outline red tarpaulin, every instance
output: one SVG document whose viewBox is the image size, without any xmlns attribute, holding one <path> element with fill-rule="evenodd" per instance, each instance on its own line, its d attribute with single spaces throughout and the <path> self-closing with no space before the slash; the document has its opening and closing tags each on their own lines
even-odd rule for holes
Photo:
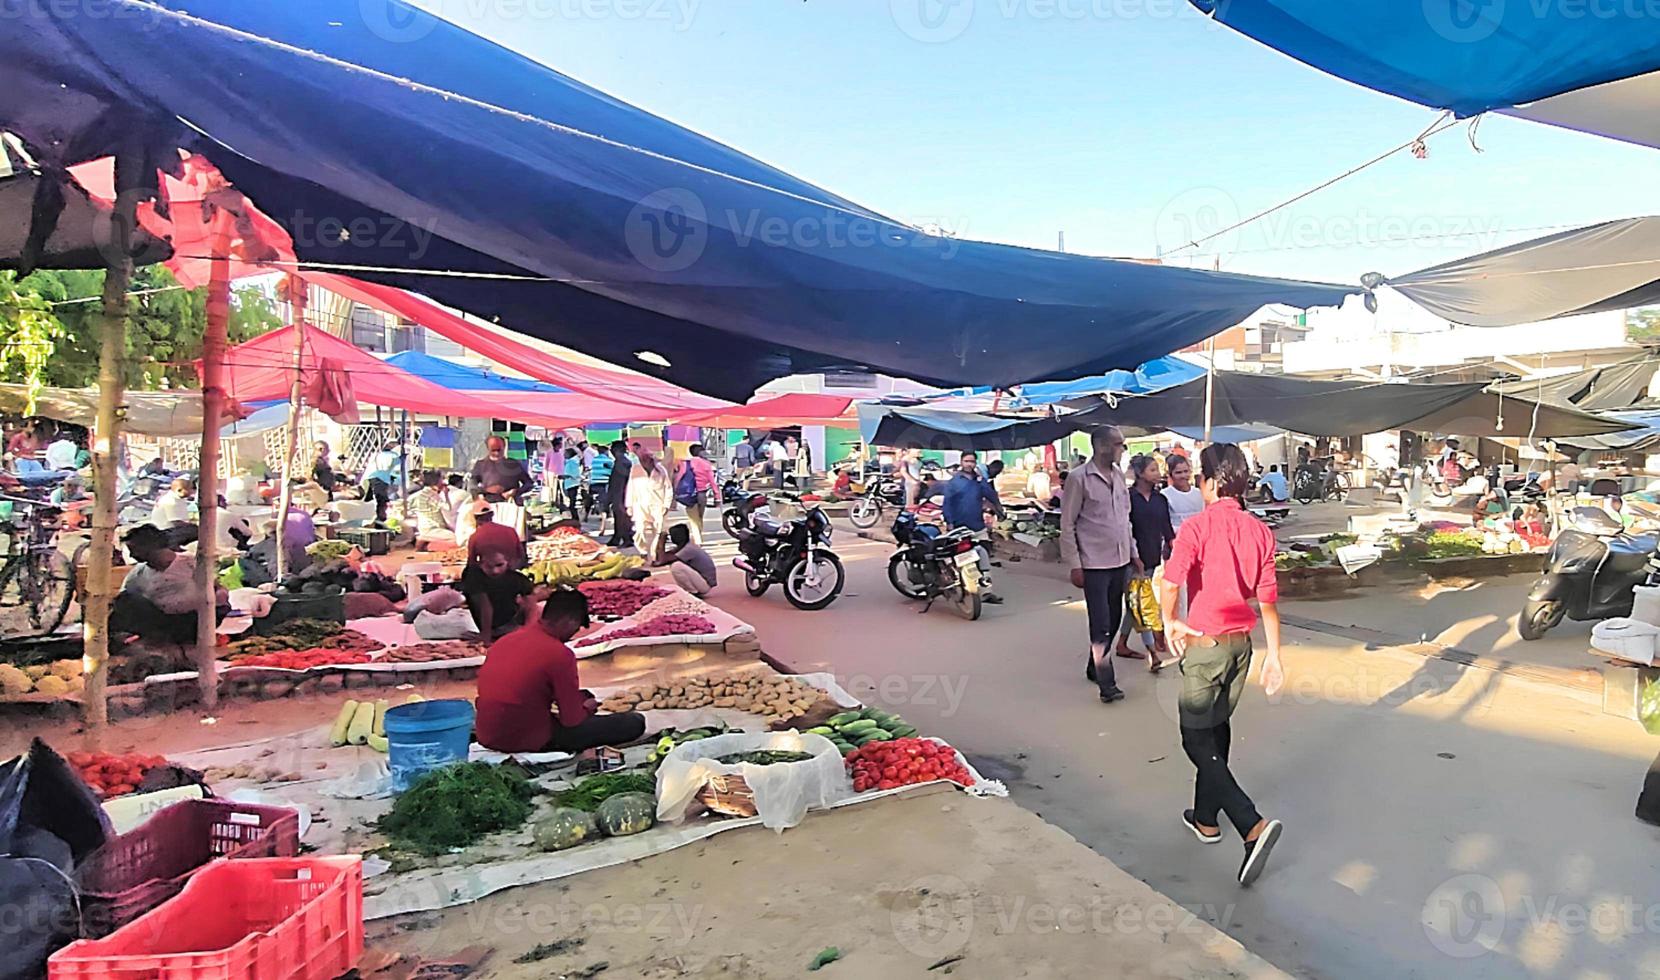
<svg viewBox="0 0 1660 980">
<path fill-rule="evenodd" d="M 508 403 L 489 402 L 470 394 L 455 392 L 415 376 L 317 328 L 306 325 L 302 371 L 306 392 L 335 391 L 331 401 L 343 397 L 342 382 L 349 382 L 351 398 L 358 402 L 430 415 L 472 418 L 505 418 L 551 428 L 562 428 L 581 423 L 579 419 L 540 416 Z M 287 399 L 292 381 L 295 342 L 292 325 L 260 336 L 228 351 L 225 358 L 226 389 L 232 397 L 245 403 Z"/>
<path fill-rule="evenodd" d="M 718 410 L 677 415 L 672 420 L 678 423 L 715 428 L 758 429 L 805 425 L 855 425 L 857 420 L 849 416 L 853 398 L 821 394 L 792 393 Z"/>
<path fill-rule="evenodd" d="M 417 323 L 501 365 L 578 393 L 571 396 L 533 396 L 527 400 L 497 401 L 498 417 L 525 420 L 525 414 L 568 420 L 560 425 L 579 425 L 586 422 L 658 421 L 680 412 L 714 410 L 728 404 L 644 375 L 574 363 L 476 325 L 418 294 L 330 273 L 298 270 L 288 232 L 250 204 L 242 234 L 233 251 L 230 274 L 233 279 L 285 270 L 308 282 L 351 300 Z M 146 230 L 173 243 L 175 255 L 165 264 L 182 283 L 193 288 L 207 283 L 214 241 L 201 203 L 226 185 L 212 165 L 197 155 L 184 160 L 182 178 L 164 177 L 162 188 L 170 206 L 171 219 L 160 216 L 151 202 L 141 204 L 138 217 Z M 106 159 L 71 168 L 72 174 L 94 199 L 110 204 L 114 197 L 113 161 Z"/>
<path fill-rule="evenodd" d="M 306 271 L 300 274 L 306 281 L 350 299 L 419 324 L 492 361 L 532 377 L 597 399 L 610 400 L 612 407 L 594 406 L 594 420 L 624 420 L 655 421 L 685 412 L 711 411 L 729 406 L 725 402 L 690 392 L 658 379 L 611 369 L 587 366 L 568 361 L 468 321 L 424 297 L 393 287 L 368 283 L 335 274 Z"/>
</svg>

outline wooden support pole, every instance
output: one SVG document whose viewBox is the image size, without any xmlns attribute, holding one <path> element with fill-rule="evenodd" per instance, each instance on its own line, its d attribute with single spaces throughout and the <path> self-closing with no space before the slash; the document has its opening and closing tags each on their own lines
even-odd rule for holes
<svg viewBox="0 0 1660 980">
<path fill-rule="evenodd" d="M 307 287 L 303 280 L 290 275 L 286 284 L 291 310 L 291 319 L 295 332 L 293 379 L 291 384 L 289 413 L 284 457 L 282 461 L 278 512 L 276 516 L 276 543 L 277 579 L 279 584 L 287 573 L 287 561 L 284 541 L 288 514 L 292 501 L 292 483 L 294 458 L 298 448 L 297 440 L 303 393 L 303 377 L 307 297 Z"/>
<path fill-rule="evenodd" d="M 83 615 L 84 720 L 96 741 L 108 720 L 107 692 L 108 624 L 113 597 L 113 567 L 117 518 L 117 469 L 120 445 L 121 406 L 124 400 L 124 370 L 128 304 L 127 293 L 133 272 L 132 246 L 139 193 L 149 180 L 143 173 L 143 151 L 130 147 L 117 156 L 115 171 L 116 197 L 110 217 L 110 233 L 100 321 L 99 393 L 92 450 L 94 504 L 92 511 L 87 595 Z"/>
<path fill-rule="evenodd" d="M 194 583 L 198 593 L 197 637 L 194 653 L 202 706 L 210 711 L 217 706 L 217 579 L 219 511 L 220 431 L 224 397 L 223 364 L 228 341 L 229 295 L 229 234 L 215 235 L 206 305 L 206 324 L 203 338 L 202 399 L 203 424 L 198 481 L 198 540 Z M 229 216 L 221 215 L 218 221 L 224 223 Z"/>
</svg>

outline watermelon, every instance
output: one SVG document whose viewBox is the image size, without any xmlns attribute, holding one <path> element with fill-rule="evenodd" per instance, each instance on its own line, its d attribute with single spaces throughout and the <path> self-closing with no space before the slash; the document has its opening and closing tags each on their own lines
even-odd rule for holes
<svg viewBox="0 0 1660 980">
<path fill-rule="evenodd" d="M 537 846 L 545 851 L 554 851 L 569 848 L 586 840 L 598 838 L 599 832 L 594 815 L 571 807 L 561 807 L 552 811 L 548 816 L 537 822 L 533 831 L 533 838 Z"/>
<path fill-rule="evenodd" d="M 624 793 L 609 798 L 600 804 L 595 815 L 600 831 L 609 836 L 622 836 L 640 833 L 650 828 L 655 822 L 656 804 L 654 796 L 644 793 Z"/>
</svg>

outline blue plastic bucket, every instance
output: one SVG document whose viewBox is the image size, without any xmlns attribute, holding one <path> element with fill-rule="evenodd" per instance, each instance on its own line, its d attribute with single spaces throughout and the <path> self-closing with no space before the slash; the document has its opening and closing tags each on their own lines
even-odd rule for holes
<svg viewBox="0 0 1660 980">
<path fill-rule="evenodd" d="M 389 762 L 394 792 L 403 792 L 419 777 L 430 770 L 464 761 L 468 758 L 474 715 L 473 705 L 467 700 L 452 699 L 415 702 L 390 708 L 385 714 L 384 728 L 389 745 Z"/>
</svg>

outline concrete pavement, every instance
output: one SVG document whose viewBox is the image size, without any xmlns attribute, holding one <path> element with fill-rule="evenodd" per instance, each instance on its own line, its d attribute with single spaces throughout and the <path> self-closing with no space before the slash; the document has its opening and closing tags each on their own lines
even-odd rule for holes
<svg viewBox="0 0 1660 980">
<path fill-rule="evenodd" d="M 952 741 L 992 774 L 1008 780 L 1015 799 L 1293 974 L 1314 977 L 1660 977 L 1660 832 L 1632 818 L 1635 796 L 1659 741 L 1583 702 L 1516 675 L 1412 655 L 1321 632 L 1288 631 L 1288 687 L 1270 704 L 1253 681 L 1234 727 L 1236 772 L 1265 813 L 1286 820 L 1287 833 L 1266 876 L 1248 892 L 1233 882 L 1241 852 L 1231 830 L 1222 846 L 1200 846 L 1177 820 L 1190 799 L 1192 770 L 1180 747 L 1173 716 L 1177 676 L 1150 677 L 1139 662 L 1118 661 L 1127 701 L 1104 707 L 1083 677 L 1084 613 L 1078 592 L 1063 582 L 1005 567 L 997 584 L 1009 602 L 970 624 L 942 606 L 923 616 L 886 582 L 887 545 L 837 534 L 850 579 L 844 597 L 820 614 L 796 611 L 776 590 L 757 600 L 742 594 L 737 572 L 725 569 L 717 603 L 759 627 L 768 653 L 802 670 L 829 669 L 851 690 Z M 1408 636 L 1419 631 L 1426 600 L 1392 593 L 1344 600 Z M 1498 641 L 1490 621 L 1464 633 L 1461 643 Z M 710 548 L 727 567 L 731 545 L 715 534 Z M 1330 621 L 1317 603 L 1287 610 Z M 1456 598 L 1436 607 L 1455 616 Z"/>
</svg>

